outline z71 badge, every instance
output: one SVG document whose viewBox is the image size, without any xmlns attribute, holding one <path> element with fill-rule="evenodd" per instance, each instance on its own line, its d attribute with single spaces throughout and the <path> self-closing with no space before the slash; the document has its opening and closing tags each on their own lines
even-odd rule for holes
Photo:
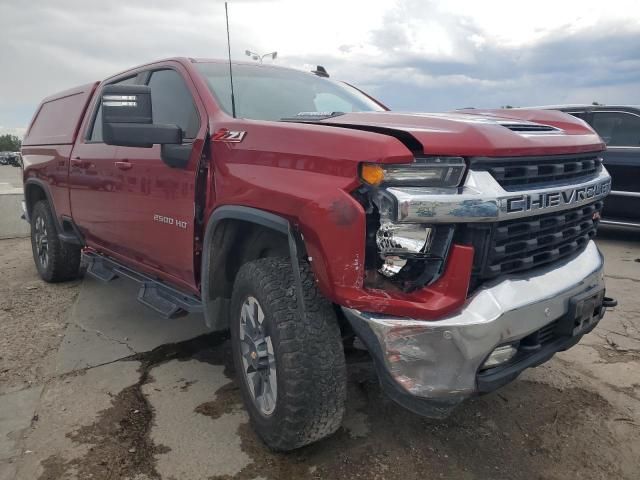
<svg viewBox="0 0 640 480">
<path fill-rule="evenodd" d="M 214 142 L 237 143 L 241 142 L 244 138 L 246 134 L 246 131 L 232 131 L 225 128 L 221 128 L 213 134 L 212 139 Z"/>
</svg>

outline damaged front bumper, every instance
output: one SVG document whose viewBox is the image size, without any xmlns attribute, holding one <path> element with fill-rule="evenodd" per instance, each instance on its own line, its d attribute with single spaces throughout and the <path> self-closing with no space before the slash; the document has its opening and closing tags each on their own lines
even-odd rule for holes
<svg viewBox="0 0 640 480">
<path fill-rule="evenodd" d="M 592 240 L 580 254 L 559 264 L 507 277 L 483 287 L 473 294 L 458 313 L 437 321 L 387 316 L 343 307 L 343 311 L 358 336 L 366 345 L 374 359 L 380 380 L 387 394 L 403 406 L 419 414 L 434 418 L 443 418 L 459 403 L 468 397 L 493 390 L 516 378 L 523 369 L 548 361 L 557 351 L 565 350 L 578 342 L 583 335 L 593 329 L 603 314 L 604 281 L 603 258 Z M 507 345 L 514 346 L 517 352 L 510 360 L 492 368 L 482 369 L 494 349 Z M 592 309 L 587 316 L 581 313 L 588 308 Z"/>
</svg>

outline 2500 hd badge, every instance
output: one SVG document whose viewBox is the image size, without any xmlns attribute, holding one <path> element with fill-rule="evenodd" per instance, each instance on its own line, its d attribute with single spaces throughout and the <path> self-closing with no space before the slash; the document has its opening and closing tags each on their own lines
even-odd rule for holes
<svg viewBox="0 0 640 480">
<path fill-rule="evenodd" d="M 180 220 L 176 218 L 161 215 L 157 214 L 154 214 L 153 217 L 154 222 L 157 222 L 169 225 L 174 225 L 179 228 L 183 229 L 187 229 L 187 221 Z"/>
<path fill-rule="evenodd" d="M 547 191 L 539 193 L 529 193 L 507 198 L 502 200 L 502 209 L 509 213 L 521 212 L 560 206 L 567 206 L 606 196 L 609 192 L 611 187 L 611 181 L 608 179 L 599 183 L 589 186 L 549 192 Z"/>
</svg>

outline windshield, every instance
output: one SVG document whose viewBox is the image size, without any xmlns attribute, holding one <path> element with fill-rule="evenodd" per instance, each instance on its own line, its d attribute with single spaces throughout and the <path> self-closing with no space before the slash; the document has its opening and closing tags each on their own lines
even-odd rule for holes
<svg viewBox="0 0 640 480">
<path fill-rule="evenodd" d="M 383 108 L 363 94 L 350 86 L 308 73 L 288 69 L 255 65 L 233 64 L 233 73 L 236 116 L 241 118 L 278 121 L 282 119 L 295 117 L 301 114 L 307 116 L 320 113 L 328 115 L 337 112 L 341 113 L 371 111 L 382 111 Z M 228 64 L 218 63 L 198 63 L 197 67 L 203 76 L 222 109 L 231 114 L 231 96 Z"/>
</svg>

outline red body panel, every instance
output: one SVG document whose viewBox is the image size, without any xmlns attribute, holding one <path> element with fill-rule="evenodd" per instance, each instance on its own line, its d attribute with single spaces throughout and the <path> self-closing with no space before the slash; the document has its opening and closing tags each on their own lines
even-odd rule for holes
<svg viewBox="0 0 640 480">
<path fill-rule="evenodd" d="M 97 81 L 89 84 L 67 90 L 58 94 L 45 98 L 39 107 L 31 122 L 24 139 L 23 144 L 28 146 L 41 145 L 52 145 L 73 144 L 75 139 L 89 100 L 96 89 Z"/>
<path fill-rule="evenodd" d="M 358 186 L 358 166 L 361 161 L 381 161 L 410 162 L 413 157 L 396 138 L 366 132 L 327 128 L 322 126 L 250 121 L 240 122 L 232 119 L 217 126 L 234 130 L 243 129 L 248 133 L 242 143 L 213 143 L 213 157 L 215 161 L 215 183 L 216 201 L 208 207 L 208 214 L 221 205 L 244 205 L 283 215 L 298 226 L 305 238 L 305 243 L 323 292 L 331 298 L 336 298 L 335 289 L 344 286 L 360 288 L 363 281 L 365 218 L 361 205 L 349 194 Z"/>
<path fill-rule="evenodd" d="M 64 215 L 71 216 L 71 210 L 69 198 L 68 169 L 72 145 L 50 145 L 48 146 L 22 146 L 22 153 L 25 168 L 24 172 L 24 181 L 35 179 L 48 185 L 50 194 L 55 206 L 56 212 L 59 217 Z"/>
<path fill-rule="evenodd" d="M 58 214 L 71 213 L 91 246 L 193 293 L 200 291 L 198 240 L 194 226 L 195 188 L 199 161 L 203 152 L 211 163 L 206 195 L 205 220 L 222 204 L 255 207 L 285 217 L 302 233 L 311 264 L 323 294 L 338 304 L 363 310 L 432 320 L 459 308 L 465 302 L 473 257 L 473 248 L 453 245 L 443 276 L 433 285 L 410 294 L 364 289 L 365 213 L 351 193 L 359 186 L 358 169 L 361 162 L 410 163 L 414 154 L 396 137 L 365 130 L 370 126 L 407 132 L 422 144 L 426 154 L 485 156 L 545 155 L 603 150 L 601 139 L 580 120 L 554 112 L 500 111 L 513 119 L 530 120 L 553 125 L 564 131 L 558 135 L 523 135 L 496 124 L 493 111 L 481 116 L 477 111 L 437 115 L 384 112 L 347 114 L 314 124 L 234 119 L 222 111 L 190 60 L 178 59 L 140 67 L 125 74 L 163 66 L 175 68 L 185 76 L 200 115 L 201 125 L 189 165 L 183 170 L 170 169 L 160 161 L 158 146 L 150 149 L 115 147 L 88 143 L 79 134 L 73 152 L 70 147 L 25 147 L 25 177 L 36 176 L 50 184 Z M 214 141 L 203 151 L 207 135 L 222 129 L 247 132 L 240 143 Z M 188 222 L 186 229 L 167 229 L 152 220 L 154 212 Z M 70 171 L 71 206 L 68 202 L 66 169 L 70 157 L 79 157 Z M 132 163 L 131 168 L 121 169 L 115 161 Z M 87 114 L 82 129 L 84 133 L 91 115 Z M 57 166 L 59 178 L 51 177 Z"/>
<path fill-rule="evenodd" d="M 35 179 L 48 185 L 50 194 L 58 216 L 71 216 L 68 179 L 69 163 L 72 147 L 83 119 L 88 103 L 99 82 L 95 82 L 45 98 L 39 107 L 31 122 L 24 139 L 22 149 L 24 168 L 24 182 Z"/>
<path fill-rule="evenodd" d="M 482 156 L 490 157 L 507 156 L 529 156 L 577 153 L 603 150 L 605 146 L 597 134 L 582 121 L 560 112 L 516 110 L 500 110 L 510 117 L 498 117 L 493 110 L 490 115 L 481 116 L 478 112 L 462 113 L 433 114 L 384 112 L 352 113 L 323 121 L 335 125 L 367 125 L 390 128 L 408 132 L 424 146 L 424 153 L 434 155 Z M 497 123 L 495 119 L 510 120 L 526 120 L 551 125 L 562 129 L 564 134 L 534 134 L 528 135 L 512 131 Z"/>
</svg>

